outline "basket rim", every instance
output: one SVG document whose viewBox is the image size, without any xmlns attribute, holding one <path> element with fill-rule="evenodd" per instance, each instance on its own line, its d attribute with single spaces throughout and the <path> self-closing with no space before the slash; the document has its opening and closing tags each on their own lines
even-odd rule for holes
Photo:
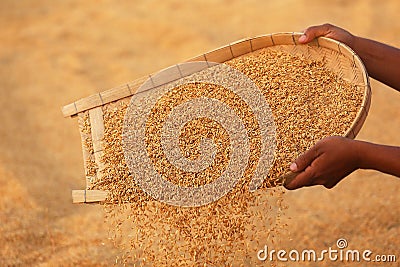
<svg viewBox="0 0 400 267">
<path fill-rule="evenodd" d="M 371 89 L 368 75 L 365 66 L 359 56 L 349 47 L 345 44 L 330 38 L 324 37 L 320 37 L 307 44 L 300 44 L 297 39 L 304 33 L 298 32 L 278 32 L 276 33 L 258 35 L 254 37 L 241 39 L 186 60 L 185 62 L 200 61 L 223 63 L 234 58 L 265 48 L 281 45 L 307 45 L 321 47 L 335 51 L 347 58 L 351 59 L 355 67 L 361 71 L 363 83 L 356 85 L 364 87 L 364 97 L 360 108 L 354 120 L 344 136 L 354 139 L 360 130 L 367 116 L 371 101 Z M 137 88 L 155 74 L 150 74 L 121 86 L 110 89 L 81 99 L 62 107 L 62 112 L 65 117 L 74 116 L 82 112 L 134 95 Z"/>
</svg>

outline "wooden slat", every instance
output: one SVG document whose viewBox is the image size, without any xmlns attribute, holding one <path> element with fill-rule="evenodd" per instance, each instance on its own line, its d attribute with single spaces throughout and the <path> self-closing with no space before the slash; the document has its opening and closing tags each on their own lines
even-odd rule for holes
<svg viewBox="0 0 400 267">
<path fill-rule="evenodd" d="M 230 46 L 228 45 L 209 52 L 205 54 L 206 61 L 216 62 L 218 63 L 222 63 L 233 58 L 232 52 Z"/>
<path fill-rule="evenodd" d="M 124 98 L 129 96 L 132 95 L 131 90 L 132 90 L 130 86 L 128 84 L 126 85 L 110 89 L 100 93 L 101 98 L 104 104 L 105 103 L 109 103 L 121 98 Z"/>
<path fill-rule="evenodd" d="M 232 50 L 233 56 L 236 57 L 252 52 L 252 48 L 251 43 L 249 39 L 244 39 L 246 40 L 240 40 L 236 42 L 235 42 L 230 45 Z"/>
<path fill-rule="evenodd" d="M 89 203 L 102 202 L 106 200 L 108 192 L 107 191 L 97 190 L 72 190 L 72 202 L 75 203 Z"/>
<path fill-rule="evenodd" d="M 146 81 L 148 77 L 141 77 L 125 85 L 107 90 L 76 101 L 63 107 L 62 108 L 62 112 L 64 117 L 68 117 L 73 116 L 80 112 L 88 110 L 123 98 L 133 95 L 142 84 Z"/>
<path fill-rule="evenodd" d="M 188 62 L 199 61 L 206 61 L 206 58 L 204 54 L 200 54 L 202 55 L 199 55 L 188 60 L 187 60 Z"/>
<path fill-rule="evenodd" d="M 152 80 L 153 86 L 155 87 L 170 83 L 171 82 L 179 79 L 182 77 L 179 68 L 176 66 L 178 65 L 174 65 L 170 67 L 162 70 L 156 75 L 152 75 L 150 76 Z"/>
<path fill-rule="evenodd" d="M 82 130 L 83 125 L 80 125 L 83 123 L 84 119 L 84 112 L 83 114 L 82 112 L 78 114 L 78 120 L 80 133 L 82 145 L 82 151 L 84 166 L 85 175 L 86 179 L 86 188 L 90 188 L 88 187 L 92 184 L 90 183 L 96 179 L 96 176 L 91 176 L 87 175 L 88 173 L 88 161 L 92 156 L 89 151 L 85 144 L 86 144 L 87 133 L 86 135 Z"/>
<path fill-rule="evenodd" d="M 91 129 L 93 148 L 94 152 L 95 162 L 98 168 L 97 173 L 97 179 L 101 179 L 101 172 L 104 168 L 104 165 L 102 161 L 103 152 L 103 148 L 102 143 L 104 135 L 104 127 L 103 112 L 101 107 L 96 107 L 96 108 L 89 110 L 89 114 Z"/>
<path fill-rule="evenodd" d="M 81 99 L 75 102 L 76 107 L 78 112 L 80 112 L 89 109 L 99 106 L 101 106 L 103 103 L 99 93 L 97 94 L 95 94 L 83 99 Z"/>
<path fill-rule="evenodd" d="M 264 35 L 258 36 L 254 38 L 251 39 L 251 43 L 252 49 L 253 51 L 261 49 L 267 47 L 273 46 L 273 42 L 270 34 L 268 35 Z"/>
<path fill-rule="evenodd" d="M 298 41 L 299 37 L 304 33 L 298 32 L 293 32 L 292 34 L 294 43 L 297 45 L 301 45 Z"/>
<path fill-rule="evenodd" d="M 271 35 L 273 42 L 276 45 L 294 45 L 296 44 L 294 39 L 295 39 L 292 32 L 290 32 L 285 33 L 276 33 Z"/>
<path fill-rule="evenodd" d="M 183 77 L 185 77 L 208 68 L 209 66 L 207 63 L 202 60 L 199 61 L 201 62 L 188 62 L 182 65 L 183 64 L 178 64 L 177 66 L 179 69 Z"/>
<path fill-rule="evenodd" d="M 64 117 L 67 117 L 72 116 L 78 113 L 78 112 L 76 108 L 75 102 L 64 106 L 63 108 L 62 106 L 62 113 Z"/>
</svg>

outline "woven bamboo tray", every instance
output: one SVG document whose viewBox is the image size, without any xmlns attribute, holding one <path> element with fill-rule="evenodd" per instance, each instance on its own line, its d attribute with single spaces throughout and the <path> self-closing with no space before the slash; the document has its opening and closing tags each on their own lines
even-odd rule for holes
<svg viewBox="0 0 400 267">
<path fill-rule="evenodd" d="M 343 136 L 354 139 L 364 123 L 370 107 L 371 91 L 368 75 L 361 60 L 349 47 L 335 40 L 321 37 L 306 45 L 298 44 L 299 33 L 276 33 L 244 39 L 216 49 L 190 59 L 186 62 L 201 61 L 223 63 L 237 57 L 263 48 L 272 47 L 296 55 L 300 54 L 312 59 L 325 57 L 327 66 L 340 77 L 361 88 L 364 92 L 363 100 L 359 110 L 351 126 Z M 126 84 L 76 101 L 63 107 L 62 112 L 65 117 L 77 117 L 82 141 L 82 148 L 86 178 L 86 190 L 72 190 L 73 203 L 88 203 L 105 201 L 108 192 L 97 190 L 88 190 L 94 181 L 102 178 L 102 171 L 104 167 L 101 159 L 103 155 L 102 139 L 104 135 L 103 107 L 111 105 L 120 101 L 129 101 L 136 91 L 146 80 L 150 79 L 154 87 L 172 81 L 167 77 L 161 81 L 153 79 L 154 75 L 150 75 Z M 182 74 L 177 65 L 169 68 L 170 77 L 181 78 Z M 94 163 L 96 167 L 94 171 L 89 171 L 88 161 Z M 289 179 L 293 177 L 293 173 L 289 173 L 281 179 Z M 89 117 L 89 124 L 84 122 L 85 115 Z M 86 142 L 90 143 L 89 148 Z"/>
</svg>

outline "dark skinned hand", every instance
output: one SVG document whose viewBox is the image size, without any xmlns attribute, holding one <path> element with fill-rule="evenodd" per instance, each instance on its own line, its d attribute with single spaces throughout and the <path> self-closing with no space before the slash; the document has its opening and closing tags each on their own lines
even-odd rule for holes
<svg viewBox="0 0 400 267">
<path fill-rule="evenodd" d="M 285 185 L 286 188 L 292 190 L 306 186 L 321 185 L 325 186 L 327 188 L 332 188 L 345 177 L 358 168 L 358 160 L 359 156 L 357 154 L 357 141 L 339 136 L 333 136 L 331 137 L 327 137 L 319 141 L 310 149 L 296 159 L 290 166 L 291 171 L 298 173 L 297 177 L 288 184 Z"/>
</svg>

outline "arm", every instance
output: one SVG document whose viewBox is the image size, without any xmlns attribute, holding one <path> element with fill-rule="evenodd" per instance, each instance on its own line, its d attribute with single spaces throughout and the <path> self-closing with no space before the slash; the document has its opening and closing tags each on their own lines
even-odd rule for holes
<svg viewBox="0 0 400 267">
<path fill-rule="evenodd" d="M 383 145 L 374 144 L 366 142 L 358 141 L 353 141 L 358 143 L 359 165 L 358 167 L 362 169 L 371 169 L 376 170 L 399 177 L 400 177 L 400 147 L 389 146 Z"/>
<path fill-rule="evenodd" d="M 355 36 L 345 30 L 330 24 L 324 24 L 307 28 L 299 39 L 299 43 L 307 43 L 317 37 L 324 36 L 342 42 L 350 47 L 359 55 L 366 67 L 367 71 L 371 77 L 399 91 L 400 91 L 400 49 L 388 45 L 364 38 Z"/>
<path fill-rule="evenodd" d="M 357 169 L 373 169 L 400 177 L 400 147 L 387 146 L 374 144 L 366 142 L 354 140 L 342 137 L 335 136 L 325 138 L 318 142 L 309 150 L 300 156 L 290 167 L 291 171 L 298 173 L 297 177 L 284 186 L 288 189 L 296 189 L 306 186 L 319 185 L 323 185 L 328 188 L 332 188 L 345 177 Z"/>
</svg>

